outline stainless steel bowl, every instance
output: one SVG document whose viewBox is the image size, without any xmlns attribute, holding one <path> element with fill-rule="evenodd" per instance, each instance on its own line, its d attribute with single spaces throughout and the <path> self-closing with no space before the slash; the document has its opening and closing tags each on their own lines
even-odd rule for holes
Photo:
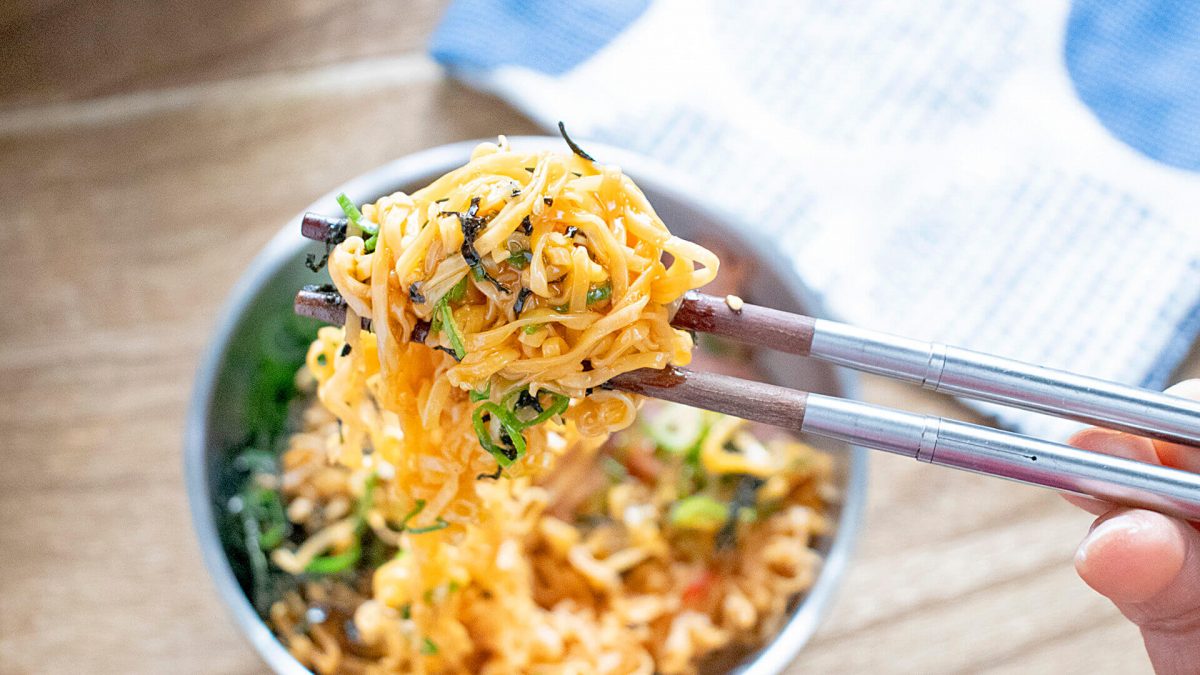
<svg viewBox="0 0 1200 675">
<path fill-rule="evenodd" d="M 305 254 L 321 247 L 301 238 L 298 215 L 277 234 L 240 280 L 220 317 L 216 334 L 200 363 L 187 422 L 184 456 L 187 487 L 194 524 L 207 568 L 239 626 L 270 667 L 279 674 L 308 672 L 281 645 L 254 610 L 232 568 L 218 533 L 218 516 L 232 494 L 232 486 L 219 484 L 220 469 L 229 459 L 226 453 L 248 435 L 247 396 L 256 374 L 246 360 L 247 346 L 258 344 L 271 317 L 291 312 L 292 298 L 301 285 L 313 282 L 313 276 L 302 263 Z M 739 268 L 745 276 L 737 281 L 737 293 L 750 301 L 786 310 L 821 316 L 821 309 L 789 265 L 769 243 L 744 237 L 735 218 L 685 192 L 670 171 L 655 162 L 614 148 L 587 143 L 588 150 L 605 162 L 617 164 L 638 183 L 673 232 L 715 250 L 725 262 L 723 269 Z M 779 673 L 791 662 L 816 629 L 843 572 L 860 524 L 866 485 L 866 454 L 863 449 L 815 442 L 835 452 L 840 497 L 834 511 L 835 533 L 816 543 L 825 561 L 812 590 L 797 599 L 785 626 L 771 642 L 736 665 L 735 671 L 758 674 Z M 306 210 L 338 214 L 334 195 L 343 191 L 359 204 L 398 190 L 411 191 L 467 161 L 475 142 L 463 142 L 420 152 L 387 164 L 349 182 L 316 201 Z M 846 397 L 857 394 L 854 376 L 818 362 L 761 350 L 753 355 L 758 372 L 778 384 Z M 545 137 L 512 138 L 515 148 L 563 148 L 561 139 Z"/>
</svg>

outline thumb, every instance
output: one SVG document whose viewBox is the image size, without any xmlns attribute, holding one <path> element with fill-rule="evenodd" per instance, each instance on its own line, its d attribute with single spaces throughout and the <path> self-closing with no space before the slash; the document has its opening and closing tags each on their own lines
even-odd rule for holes
<svg viewBox="0 0 1200 675">
<path fill-rule="evenodd" d="M 1075 563 L 1079 575 L 1091 587 L 1114 602 L 1123 614 L 1140 627 L 1151 660 L 1159 673 L 1190 673 L 1200 661 L 1200 532 L 1185 523 L 1151 511 L 1115 509 L 1097 520 L 1077 551 Z"/>
</svg>

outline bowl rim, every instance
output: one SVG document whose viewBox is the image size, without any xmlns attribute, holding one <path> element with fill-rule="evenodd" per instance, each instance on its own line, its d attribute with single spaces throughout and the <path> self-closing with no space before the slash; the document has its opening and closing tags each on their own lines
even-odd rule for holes
<svg viewBox="0 0 1200 675">
<path fill-rule="evenodd" d="M 336 195 L 343 192 L 357 202 L 377 198 L 398 185 L 441 174 L 464 163 L 475 146 L 486 139 L 454 142 L 410 154 L 365 172 L 326 193 L 285 224 L 241 275 L 219 313 L 214 332 L 198 364 L 186 419 L 183 454 L 184 476 L 193 524 L 205 566 L 222 600 L 246 638 L 273 671 L 286 675 L 310 673 L 283 646 L 252 606 L 236 578 L 220 540 L 216 510 L 210 495 L 207 459 L 208 424 L 216 387 L 233 335 L 255 295 L 309 244 L 300 234 L 299 223 L 306 211 L 337 213 Z M 841 494 L 841 509 L 834 537 L 815 582 L 781 630 L 761 648 L 754 660 L 735 671 L 755 675 L 773 675 L 784 671 L 812 636 L 828 610 L 856 543 L 864 514 L 867 484 L 867 450 L 851 445 L 847 465 L 847 484 Z M 815 316 L 830 316 L 782 254 L 761 239 L 745 236 L 748 224 L 700 192 L 688 188 L 680 174 L 653 159 L 590 140 L 584 144 L 608 163 L 620 166 L 642 186 L 681 202 L 689 202 L 723 226 L 786 283 L 788 294 L 800 298 Z M 549 136 L 509 136 L 512 146 L 533 149 L 558 149 L 562 139 Z M 857 376 L 836 367 L 832 373 L 845 397 L 858 398 Z"/>
</svg>

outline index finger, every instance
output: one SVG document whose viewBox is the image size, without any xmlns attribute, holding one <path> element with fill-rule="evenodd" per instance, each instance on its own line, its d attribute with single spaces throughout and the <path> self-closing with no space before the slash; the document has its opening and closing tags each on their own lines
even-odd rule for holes
<svg viewBox="0 0 1200 675">
<path fill-rule="evenodd" d="M 1154 441 L 1154 447 L 1160 462 L 1165 465 L 1200 474 L 1200 448 L 1174 443 L 1159 441 Z M 1194 400 L 1200 400 L 1200 379 L 1190 379 L 1178 383 L 1168 388 L 1166 393 Z"/>
</svg>

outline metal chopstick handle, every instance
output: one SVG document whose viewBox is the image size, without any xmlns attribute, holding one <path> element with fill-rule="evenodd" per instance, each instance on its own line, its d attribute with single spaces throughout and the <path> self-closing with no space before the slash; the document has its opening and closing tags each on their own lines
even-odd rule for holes
<svg viewBox="0 0 1200 675">
<path fill-rule="evenodd" d="M 801 427 L 802 431 L 908 456 L 923 461 L 1088 496 L 1123 505 L 1145 508 L 1190 520 L 1200 520 L 1200 475 L 1078 449 L 1073 447 L 980 426 L 924 415 L 908 413 L 859 402 L 809 393 Z"/>
<path fill-rule="evenodd" d="M 809 355 L 833 363 L 914 383 L 936 391 L 1044 413 L 1150 437 L 1200 446 L 1200 402 L 950 346 L 905 338 L 825 320 L 816 320 Z"/>
</svg>

